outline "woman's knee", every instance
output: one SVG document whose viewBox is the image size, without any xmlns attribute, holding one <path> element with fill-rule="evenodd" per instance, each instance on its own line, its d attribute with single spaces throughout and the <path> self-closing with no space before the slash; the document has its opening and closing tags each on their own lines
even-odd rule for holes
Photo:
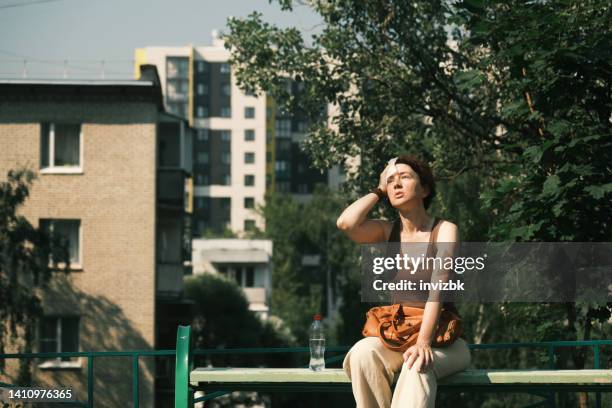
<svg viewBox="0 0 612 408">
<path fill-rule="evenodd" d="M 380 357 L 379 353 L 380 343 L 379 339 L 375 337 L 365 337 L 353 345 L 345 357 L 343 364 L 345 371 L 353 369 L 358 369 L 375 365 L 380 362 Z"/>
</svg>

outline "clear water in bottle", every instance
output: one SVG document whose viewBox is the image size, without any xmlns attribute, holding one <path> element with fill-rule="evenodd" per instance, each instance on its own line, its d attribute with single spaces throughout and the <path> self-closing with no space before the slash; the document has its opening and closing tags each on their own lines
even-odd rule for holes
<svg viewBox="0 0 612 408">
<path fill-rule="evenodd" d="M 309 368 L 315 371 L 322 371 L 325 367 L 325 362 L 324 358 L 325 348 L 325 338 L 324 329 L 321 320 L 322 316 L 318 314 L 313 317 L 313 321 L 311 326 L 309 335 L 310 343 L 310 359 Z"/>
<path fill-rule="evenodd" d="M 317 371 L 322 371 L 325 367 L 324 353 L 325 351 L 325 339 L 310 339 L 310 369 Z"/>
</svg>

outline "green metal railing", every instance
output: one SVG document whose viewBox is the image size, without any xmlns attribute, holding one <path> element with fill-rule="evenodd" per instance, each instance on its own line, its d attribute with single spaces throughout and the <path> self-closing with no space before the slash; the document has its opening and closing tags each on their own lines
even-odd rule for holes
<svg viewBox="0 0 612 408">
<path fill-rule="evenodd" d="M 65 403 L 69 405 L 90 408 L 94 407 L 94 378 L 95 360 L 100 358 L 117 357 L 130 358 L 132 363 L 132 404 L 133 408 L 139 408 L 139 393 L 140 389 L 139 376 L 139 362 L 142 357 L 169 357 L 173 358 L 177 355 L 187 355 L 180 364 L 186 364 L 187 372 L 191 370 L 189 366 L 193 356 L 204 355 L 237 355 L 287 353 L 309 353 L 309 347 L 266 348 L 197 349 L 190 352 L 190 346 L 186 351 L 177 343 L 177 350 L 146 350 L 93 352 L 24 353 L 0 354 L 0 359 L 43 359 L 83 357 L 87 359 L 87 400 Z M 555 369 L 555 349 L 567 347 L 590 347 L 593 352 L 593 364 L 595 369 L 599 369 L 601 364 L 601 347 L 612 346 L 612 340 L 587 340 L 583 341 L 567 341 L 533 342 L 485 344 L 469 344 L 471 350 L 494 350 L 520 348 L 546 348 L 548 357 L 548 368 Z M 192 391 L 188 393 L 191 402 L 206 401 L 223 395 L 228 392 L 215 392 L 194 400 Z M 325 349 L 332 353 L 345 353 L 351 347 L 345 346 L 335 346 Z M 345 355 L 341 354 L 327 359 L 325 363 L 330 364 L 343 359 Z M 180 378 L 182 384 L 188 385 L 188 375 Z M 601 397 L 598 392 L 596 396 L 597 406 L 601 406 Z M 14 384 L 0 383 L 0 387 L 14 387 Z M 529 407 L 533 408 L 547 402 L 543 401 Z"/>
</svg>

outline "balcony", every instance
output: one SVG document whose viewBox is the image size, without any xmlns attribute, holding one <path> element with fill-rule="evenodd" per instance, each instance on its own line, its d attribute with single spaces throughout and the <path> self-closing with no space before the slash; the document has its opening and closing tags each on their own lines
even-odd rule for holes
<svg viewBox="0 0 612 408">
<path fill-rule="evenodd" d="M 156 293 L 158 298 L 169 299 L 178 298 L 182 295 L 184 287 L 183 279 L 184 273 L 184 267 L 180 264 L 157 264 L 156 271 L 156 286 L 157 288 Z"/>
<path fill-rule="evenodd" d="M 245 287 L 243 289 L 249 304 L 263 304 L 263 305 L 267 304 L 266 293 L 266 289 L 257 287 Z"/>
<path fill-rule="evenodd" d="M 157 188 L 157 201 L 158 205 L 172 209 L 185 209 L 185 172 L 181 169 L 158 169 Z"/>
</svg>

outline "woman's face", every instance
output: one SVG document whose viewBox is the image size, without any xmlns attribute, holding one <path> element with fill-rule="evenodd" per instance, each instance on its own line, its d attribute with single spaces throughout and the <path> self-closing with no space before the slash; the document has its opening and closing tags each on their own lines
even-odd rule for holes
<svg viewBox="0 0 612 408">
<path fill-rule="evenodd" d="M 409 165 L 402 163 L 395 165 L 396 172 L 387 176 L 387 192 L 391 205 L 396 208 L 401 207 L 408 203 L 412 203 L 411 207 L 422 201 L 428 194 L 428 189 L 422 186 L 418 175 Z"/>
</svg>

